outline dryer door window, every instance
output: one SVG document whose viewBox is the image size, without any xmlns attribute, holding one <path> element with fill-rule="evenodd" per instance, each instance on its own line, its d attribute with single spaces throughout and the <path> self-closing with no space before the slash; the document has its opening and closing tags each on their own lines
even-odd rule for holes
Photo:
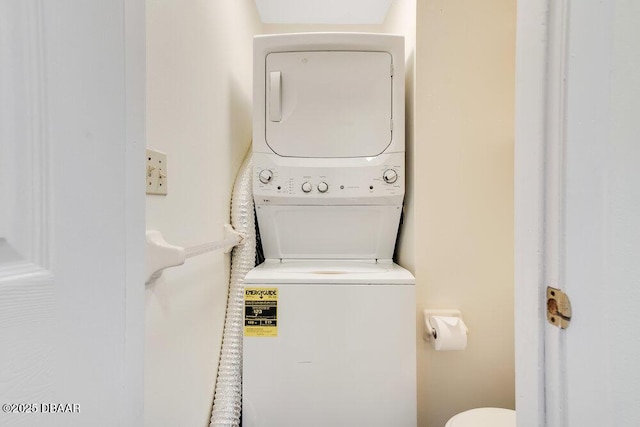
<svg viewBox="0 0 640 427">
<path fill-rule="evenodd" d="M 271 53 L 266 57 L 265 130 L 266 142 L 277 155 L 291 157 L 367 157 L 381 154 L 392 141 L 392 88 L 391 55 L 385 52 L 328 51 L 290 52 Z"/>
</svg>

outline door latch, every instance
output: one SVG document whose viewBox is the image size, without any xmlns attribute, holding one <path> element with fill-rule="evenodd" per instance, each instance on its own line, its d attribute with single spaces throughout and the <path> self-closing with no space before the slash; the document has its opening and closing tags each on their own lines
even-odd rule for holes
<svg viewBox="0 0 640 427">
<path fill-rule="evenodd" d="M 571 305 L 569 298 L 564 292 L 559 289 L 548 286 L 546 294 L 547 298 L 547 319 L 549 323 L 562 329 L 566 329 L 570 323 L 572 314 Z"/>
</svg>

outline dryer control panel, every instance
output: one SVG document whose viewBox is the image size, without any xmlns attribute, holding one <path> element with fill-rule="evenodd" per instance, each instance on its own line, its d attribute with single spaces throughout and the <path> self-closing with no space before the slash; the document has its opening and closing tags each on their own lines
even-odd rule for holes
<svg viewBox="0 0 640 427">
<path fill-rule="evenodd" d="M 283 205 L 372 205 L 401 204 L 404 196 L 405 167 L 404 162 L 404 153 L 390 153 L 368 158 L 330 159 L 287 158 L 263 153 L 254 153 L 254 171 L 253 190 L 256 204 Z"/>
</svg>

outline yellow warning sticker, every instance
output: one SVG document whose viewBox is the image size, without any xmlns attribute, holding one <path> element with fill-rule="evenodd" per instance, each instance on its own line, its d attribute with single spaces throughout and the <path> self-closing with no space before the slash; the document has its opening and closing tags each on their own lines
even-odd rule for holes
<svg viewBox="0 0 640 427">
<path fill-rule="evenodd" d="M 251 288 L 245 288 L 245 305 L 244 328 L 244 336 L 249 337 L 277 337 L 277 312 L 278 292 L 277 288 Z"/>
</svg>

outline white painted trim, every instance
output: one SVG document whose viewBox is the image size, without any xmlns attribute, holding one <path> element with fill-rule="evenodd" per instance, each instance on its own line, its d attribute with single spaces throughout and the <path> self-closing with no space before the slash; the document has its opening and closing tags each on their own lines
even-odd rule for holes
<svg viewBox="0 0 640 427">
<path fill-rule="evenodd" d="M 146 43 L 145 0 L 123 0 L 124 15 L 125 69 L 125 92 L 126 160 L 125 169 L 126 177 L 124 190 L 126 197 L 126 221 L 125 225 L 126 245 L 125 332 L 125 350 L 124 367 L 125 389 L 122 395 L 123 417 L 131 427 L 144 425 L 144 309 L 145 281 L 144 264 L 139 261 L 144 260 L 145 240 L 145 185 L 144 172 L 145 168 L 146 128 Z"/>
<path fill-rule="evenodd" d="M 45 49 L 43 11 L 42 0 L 38 0 L 33 3 L 34 8 L 32 18 L 34 36 L 30 54 L 31 68 L 34 76 L 26 81 L 34 82 L 31 102 L 32 122 L 28 129 L 35 129 L 30 142 L 31 146 L 32 177 L 33 213 L 33 232 L 32 236 L 33 262 L 44 269 L 49 270 L 52 264 L 52 255 L 50 251 L 52 240 L 52 228 L 50 224 L 52 177 L 50 166 L 50 153 L 48 104 L 46 86 Z"/>
<path fill-rule="evenodd" d="M 544 322 L 542 315 L 544 308 L 543 232 L 544 216 L 544 171 L 545 111 L 548 12 L 548 0 L 526 1 L 520 0 L 517 6 L 515 132 L 515 348 L 516 370 L 516 407 L 518 427 L 540 427 L 545 425 L 544 378 Z"/>
<path fill-rule="evenodd" d="M 545 426 L 553 427 L 566 425 L 566 393 L 563 387 L 565 372 L 562 354 L 565 340 L 565 331 L 546 325 L 546 285 L 564 288 L 564 203 L 567 38 L 568 28 L 568 0 L 537 0 L 518 3 L 516 62 L 516 125 L 515 179 L 516 291 L 516 403 L 518 427 Z"/>
<path fill-rule="evenodd" d="M 565 191 L 566 92 L 568 20 L 568 0 L 554 0 L 549 3 L 548 22 L 546 94 L 545 110 L 546 119 L 544 186 L 545 200 L 544 225 L 544 282 L 539 290 L 544 296 L 547 285 L 561 289 L 565 289 L 565 279 L 564 268 L 565 250 L 564 229 Z M 545 413 L 546 427 L 558 427 L 567 425 L 564 357 L 563 358 L 566 336 L 566 331 L 551 326 L 543 326 L 544 331 Z M 541 311 L 542 324 L 546 325 L 546 315 Z"/>
</svg>

